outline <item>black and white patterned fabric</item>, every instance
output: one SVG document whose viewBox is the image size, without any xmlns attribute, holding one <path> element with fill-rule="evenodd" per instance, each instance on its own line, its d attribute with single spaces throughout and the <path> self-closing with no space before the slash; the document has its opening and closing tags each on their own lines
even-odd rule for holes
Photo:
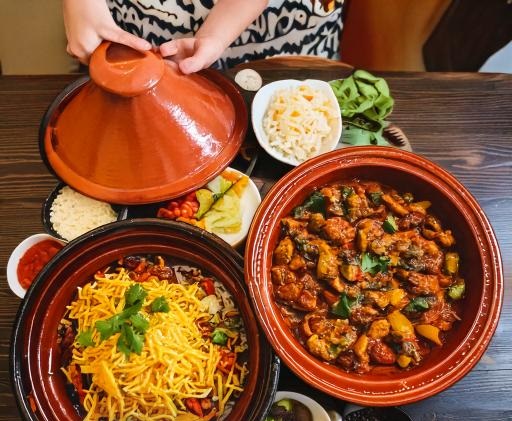
<svg viewBox="0 0 512 421">
<path fill-rule="evenodd" d="M 280 54 L 291 55 L 312 55 L 335 59 L 339 57 L 339 41 L 342 28 L 342 14 L 343 0 L 270 0 L 266 9 L 232 44 L 214 66 L 218 68 L 231 67 L 241 62 L 269 57 Z M 157 45 L 173 39 L 192 36 L 198 30 L 217 0 L 106 0 L 116 23 L 124 29 Z"/>
</svg>

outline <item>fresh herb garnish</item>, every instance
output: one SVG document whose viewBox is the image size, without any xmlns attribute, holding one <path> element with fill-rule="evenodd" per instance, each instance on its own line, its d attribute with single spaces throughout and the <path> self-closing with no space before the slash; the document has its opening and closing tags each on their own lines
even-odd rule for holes
<svg viewBox="0 0 512 421">
<path fill-rule="evenodd" d="M 395 233 L 398 229 L 395 219 L 393 215 L 389 214 L 384 222 L 383 221 L 382 227 L 384 231 L 391 234 Z"/>
<path fill-rule="evenodd" d="M 372 203 L 376 205 L 381 205 L 382 203 L 382 197 L 383 193 L 381 192 L 371 192 L 373 193 L 369 193 L 369 197 Z"/>
<path fill-rule="evenodd" d="M 143 346 L 144 338 L 143 334 L 138 333 L 129 325 L 126 323 L 122 325 L 121 334 L 118 339 L 117 346 L 118 350 L 125 354 L 128 357 L 132 351 L 140 356 Z"/>
<path fill-rule="evenodd" d="M 165 313 L 169 312 L 170 309 L 165 297 L 161 296 L 157 298 L 152 302 L 150 307 L 152 312 L 161 312 Z"/>
<path fill-rule="evenodd" d="M 131 316 L 129 320 L 130 320 L 131 324 L 135 330 L 141 333 L 142 333 L 146 332 L 149 327 L 149 321 L 146 319 L 140 314 L 136 314 Z"/>
<path fill-rule="evenodd" d="M 211 335 L 212 341 L 215 344 L 222 345 L 226 345 L 228 338 L 227 334 L 222 330 L 217 328 L 213 331 Z"/>
<path fill-rule="evenodd" d="M 96 330 L 100 333 L 100 338 L 102 341 L 108 339 L 113 335 L 120 332 L 123 321 L 119 314 L 113 316 L 108 319 L 103 320 L 99 320 L 95 322 L 95 326 Z"/>
<path fill-rule="evenodd" d="M 100 334 L 100 340 L 105 340 L 117 333 L 121 333 L 118 339 L 117 348 L 127 356 L 132 352 L 140 354 L 143 345 L 145 332 L 149 327 L 149 323 L 139 312 L 142 308 L 144 300 L 147 295 L 147 291 L 138 284 L 133 284 L 125 293 L 125 305 L 123 311 L 105 320 L 99 320 L 95 322 L 95 328 Z"/>
<path fill-rule="evenodd" d="M 415 297 L 404 309 L 405 311 L 410 312 L 417 312 L 424 311 L 429 309 L 429 303 L 426 297 Z"/>
<path fill-rule="evenodd" d="M 382 273 L 386 273 L 390 262 L 390 258 L 386 256 L 378 256 L 372 255 L 368 253 L 362 253 L 361 262 L 361 269 L 365 272 L 374 275 L 380 272 Z"/>
<path fill-rule="evenodd" d="M 353 307 L 357 306 L 362 298 L 359 294 L 357 297 L 353 298 L 348 297 L 345 292 L 340 295 L 339 300 L 335 303 L 331 309 L 332 313 L 342 318 L 347 319 L 350 315 Z"/>
<path fill-rule="evenodd" d="M 95 346 L 95 343 L 92 338 L 93 331 L 92 328 L 82 332 L 78 335 L 76 339 L 79 344 L 80 345 L 84 347 L 93 346 Z"/>
<path fill-rule="evenodd" d="M 298 206 L 293 210 L 294 218 L 303 218 L 309 213 L 321 213 L 325 218 L 326 214 L 326 201 L 324 196 L 318 191 L 314 191 L 308 198 L 301 206 Z"/>
<path fill-rule="evenodd" d="M 125 293 L 125 309 L 140 302 L 141 304 L 147 295 L 147 291 L 139 284 L 135 282 Z"/>
</svg>

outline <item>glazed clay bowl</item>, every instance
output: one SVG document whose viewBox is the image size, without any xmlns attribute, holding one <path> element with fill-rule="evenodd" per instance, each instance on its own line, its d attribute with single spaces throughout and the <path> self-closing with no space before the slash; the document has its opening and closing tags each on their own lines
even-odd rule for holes
<svg viewBox="0 0 512 421">
<path fill-rule="evenodd" d="M 263 330 L 280 358 L 297 375 L 312 386 L 338 398 L 368 406 L 389 406 L 406 404 L 434 395 L 458 381 L 473 368 L 485 351 L 497 326 L 503 297 L 503 278 L 501 258 L 497 242 L 489 222 L 475 199 L 452 175 L 428 160 L 411 153 L 384 147 L 354 147 L 335 151 L 312 159 L 294 169 L 277 182 L 264 199 L 254 218 L 248 237 L 245 258 L 245 278 Z M 449 333 L 446 343 L 441 347 L 436 347 L 418 367 L 404 371 L 398 368 L 375 369 L 365 375 L 350 373 L 323 362 L 310 355 L 292 334 L 273 299 L 271 276 L 272 255 L 279 238 L 281 218 L 289 214 L 294 207 L 302 203 L 315 188 L 329 183 L 354 179 L 378 181 L 402 192 L 412 192 L 416 200 L 428 200 L 432 202 L 431 212 L 439 216 L 444 226 L 451 228 L 457 241 L 456 247 L 461 257 L 461 276 L 466 281 L 466 295 L 461 314 L 461 319 Z"/>
<path fill-rule="evenodd" d="M 96 271 L 125 255 L 136 254 L 161 254 L 202 269 L 215 277 L 226 286 L 238 304 L 246 328 L 249 350 L 248 365 L 250 372 L 245 388 L 227 419 L 260 421 L 273 401 L 279 370 L 278 361 L 274 356 L 264 336 L 260 331 L 243 283 L 242 258 L 222 240 L 194 227 L 174 222 L 144 219 L 116 222 L 103 226 L 80 237 L 69 244 L 58 257 L 45 267 L 34 282 L 19 310 L 12 336 L 11 359 L 11 378 L 21 415 L 27 420 L 81 420 L 66 390 L 66 381 L 60 370 L 61 351 L 57 341 L 57 329 L 69 303 L 74 299 L 78 287 L 88 282 Z M 31 402 L 37 407 L 35 412 L 31 407 Z"/>
</svg>

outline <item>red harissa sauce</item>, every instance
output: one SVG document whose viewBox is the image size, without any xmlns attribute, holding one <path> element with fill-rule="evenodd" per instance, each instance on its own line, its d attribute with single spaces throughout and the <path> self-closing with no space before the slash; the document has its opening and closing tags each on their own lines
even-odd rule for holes
<svg viewBox="0 0 512 421">
<path fill-rule="evenodd" d="M 23 288 L 28 289 L 36 276 L 54 255 L 63 248 L 63 245 L 53 240 L 44 240 L 30 247 L 21 258 L 18 264 L 17 271 L 17 275 L 20 283 Z"/>
</svg>

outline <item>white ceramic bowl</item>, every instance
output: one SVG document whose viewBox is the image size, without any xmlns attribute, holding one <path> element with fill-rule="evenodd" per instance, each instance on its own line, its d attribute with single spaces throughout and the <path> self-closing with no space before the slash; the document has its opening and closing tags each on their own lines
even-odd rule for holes
<svg viewBox="0 0 512 421">
<path fill-rule="evenodd" d="M 53 240 L 65 246 L 66 242 L 62 240 L 45 233 L 40 233 L 29 236 L 25 239 L 14 249 L 9 258 L 7 265 L 7 279 L 10 289 L 19 297 L 23 299 L 27 290 L 22 287 L 19 281 L 17 273 L 18 263 L 28 249 L 38 243 L 47 240 Z"/>
<path fill-rule="evenodd" d="M 299 402 L 306 406 L 311 412 L 314 421 L 331 421 L 331 419 L 326 411 L 318 402 L 307 396 L 299 393 L 288 391 L 278 391 L 275 396 L 274 401 L 275 403 L 283 399 L 291 399 Z"/>
<path fill-rule="evenodd" d="M 335 95 L 328 83 L 320 80 L 310 79 L 302 81 L 289 79 L 272 82 L 262 87 L 255 95 L 252 104 L 252 112 L 251 116 L 253 129 L 259 143 L 266 152 L 274 158 L 290 165 L 296 166 L 303 162 L 295 159 L 295 157 L 286 156 L 269 144 L 269 140 L 263 126 L 263 121 L 271 100 L 276 91 L 283 89 L 292 88 L 302 85 L 307 85 L 316 90 L 320 90 L 326 94 L 332 103 L 332 105 L 337 111 L 337 118 L 332 125 L 332 129 L 329 137 L 323 140 L 321 147 L 315 156 L 334 150 L 340 140 L 342 131 L 342 121 L 341 112 Z"/>
</svg>

